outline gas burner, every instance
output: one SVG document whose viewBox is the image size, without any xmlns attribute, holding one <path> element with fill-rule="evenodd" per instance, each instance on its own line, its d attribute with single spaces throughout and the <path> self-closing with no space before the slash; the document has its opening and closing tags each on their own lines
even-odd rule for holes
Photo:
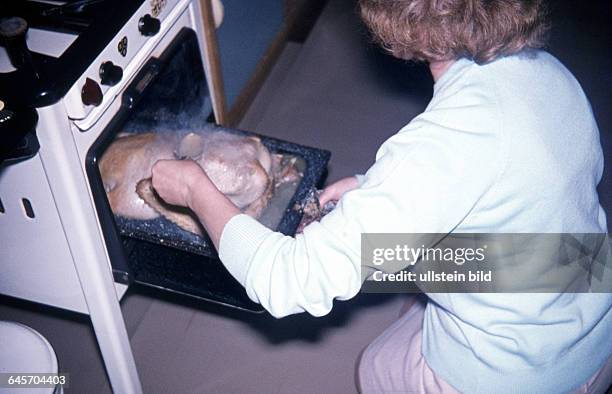
<svg viewBox="0 0 612 394">
<path fill-rule="evenodd" d="M 10 16 L 19 16 L 27 20 L 30 26 L 44 30 L 55 31 L 72 34 L 78 34 L 83 32 L 94 22 L 115 7 L 117 3 L 113 3 L 113 7 L 109 7 L 106 0 L 86 0 L 59 2 L 27 0 L 19 2 L 10 2 L 0 6 L 0 15 Z"/>
<path fill-rule="evenodd" d="M 144 2 L 144 0 L 126 0 L 115 2 L 110 7 L 107 0 L 49 1 L 40 1 L 28 0 L 3 2 L 0 6 L 0 86 L 6 87 L 6 96 L 1 99 L 17 103 L 22 106 L 39 107 L 50 105 L 64 97 L 70 88 L 107 46 Z"/>
</svg>

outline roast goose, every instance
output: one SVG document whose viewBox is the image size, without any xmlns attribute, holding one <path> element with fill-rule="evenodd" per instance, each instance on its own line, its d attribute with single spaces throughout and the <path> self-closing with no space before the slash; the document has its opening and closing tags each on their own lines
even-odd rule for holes
<svg viewBox="0 0 612 394">
<path fill-rule="evenodd" d="M 111 144 L 102 157 L 99 165 L 105 189 L 113 213 L 130 219 L 145 220 L 154 219 L 161 215 L 188 231 L 201 236 L 202 232 L 199 222 L 190 210 L 166 204 L 153 190 L 150 179 L 152 166 L 160 159 L 191 159 L 200 165 L 220 191 L 245 213 L 256 218 L 261 214 L 271 198 L 275 184 L 281 174 L 287 180 L 295 180 L 296 172 L 281 167 L 281 155 L 272 155 L 257 137 L 236 135 L 221 131 L 192 133 L 181 136 L 171 133 L 145 133 L 122 135 Z"/>
</svg>

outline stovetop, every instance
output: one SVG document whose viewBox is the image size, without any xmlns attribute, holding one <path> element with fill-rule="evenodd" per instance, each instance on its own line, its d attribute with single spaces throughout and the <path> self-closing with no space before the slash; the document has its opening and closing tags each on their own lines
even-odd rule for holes
<svg viewBox="0 0 612 394">
<path fill-rule="evenodd" d="M 0 44 L 5 48 L 0 48 L 3 66 L 0 70 L 0 94 L 3 100 L 10 102 L 17 106 L 32 107 L 41 107 L 53 104 L 62 98 L 70 88 L 142 4 L 145 0 L 120 0 L 37 1 L 27 0 L 0 2 Z M 18 23 L 2 23 L 10 20 L 15 22 L 15 16 L 26 21 L 29 30 L 26 35 L 30 55 L 26 65 L 19 68 L 7 66 L 7 51 L 11 45 L 12 35 L 20 35 L 18 31 L 9 31 L 22 29 Z M 2 31 L 7 24 L 9 32 Z"/>
</svg>

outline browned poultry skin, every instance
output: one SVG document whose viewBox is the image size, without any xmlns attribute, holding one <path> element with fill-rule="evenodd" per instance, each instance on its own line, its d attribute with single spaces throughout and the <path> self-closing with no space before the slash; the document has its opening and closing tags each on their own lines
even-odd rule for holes
<svg viewBox="0 0 612 394">
<path fill-rule="evenodd" d="M 147 133 L 122 137 L 113 142 L 101 159 L 100 169 L 111 207 L 115 214 L 129 218 L 144 220 L 153 219 L 161 214 L 187 230 L 199 234 L 199 223 L 193 223 L 194 217 L 184 211 L 153 199 L 159 199 L 146 183 L 142 184 L 137 194 L 137 184 L 142 180 L 151 177 L 151 169 L 154 163 L 161 159 L 188 158 L 192 159 L 200 165 L 218 188 L 237 206 L 248 214 L 257 218 L 271 197 L 272 191 L 271 159 L 270 154 L 257 137 L 244 137 L 222 132 L 214 133 L 192 133 L 180 138 L 168 133 Z"/>
<path fill-rule="evenodd" d="M 136 187 L 137 194 L 157 212 L 169 220 L 183 229 L 197 235 L 202 236 L 203 232 L 201 224 L 196 215 L 192 211 L 187 208 L 169 205 L 164 202 L 156 193 L 152 185 L 151 179 L 149 178 L 140 181 Z"/>
<path fill-rule="evenodd" d="M 136 194 L 136 184 L 142 179 L 151 177 L 151 169 L 155 162 L 161 159 L 172 159 L 174 155 L 174 146 L 169 139 L 152 133 L 147 133 L 118 138 L 114 141 L 102 156 L 99 167 L 110 205 L 114 214 L 135 219 L 146 220 L 155 218 L 159 215 Z"/>
</svg>

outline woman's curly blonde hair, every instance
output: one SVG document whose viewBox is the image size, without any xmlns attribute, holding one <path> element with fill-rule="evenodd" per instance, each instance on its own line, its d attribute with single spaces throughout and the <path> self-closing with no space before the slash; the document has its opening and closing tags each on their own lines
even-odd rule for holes
<svg viewBox="0 0 612 394">
<path fill-rule="evenodd" d="M 375 40 L 394 56 L 405 60 L 440 61 L 468 57 L 481 64 L 491 61 L 500 56 L 516 53 L 525 48 L 540 48 L 545 44 L 548 28 L 543 0 L 360 0 L 361 16 L 372 33 Z"/>
</svg>

